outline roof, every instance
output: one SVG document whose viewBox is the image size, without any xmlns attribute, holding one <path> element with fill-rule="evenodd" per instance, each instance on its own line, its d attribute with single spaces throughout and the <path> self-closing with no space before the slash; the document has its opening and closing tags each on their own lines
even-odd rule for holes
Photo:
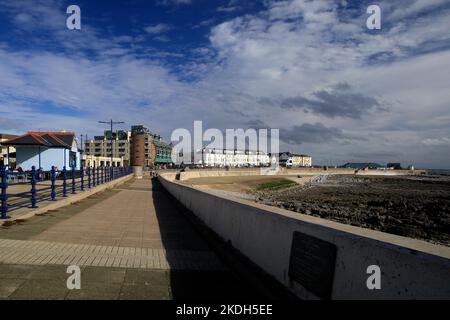
<svg viewBox="0 0 450 320">
<path fill-rule="evenodd" d="M 283 153 L 279 153 L 279 157 L 280 156 L 284 154 L 285 154 L 289 157 L 311 157 L 311 156 L 304 154 L 296 154 L 289 152 L 281 152 Z"/>
<path fill-rule="evenodd" d="M 14 138 L 19 137 L 16 135 L 8 134 L 4 133 L 0 133 L 0 141 L 5 140 L 13 139 Z"/>
<path fill-rule="evenodd" d="M 363 169 L 366 168 L 382 168 L 383 166 L 377 163 L 374 163 L 368 162 L 366 163 L 347 163 L 342 166 L 342 168 Z"/>
<path fill-rule="evenodd" d="M 170 145 L 162 141 L 157 140 L 153 140 L 153 144 L 158 147 L 167 148 L 173 148 Z"/>
<path fill-rule="evenodd" d="M 3 145 L 18 146 L 22 145 L 33 146 L 43 146 L 51 148 L 71 148 L 76 135 L 72 132 L 28 132 L 28 133 L 18 137 L 14 138 L 2 143 Z"/>
</svg>

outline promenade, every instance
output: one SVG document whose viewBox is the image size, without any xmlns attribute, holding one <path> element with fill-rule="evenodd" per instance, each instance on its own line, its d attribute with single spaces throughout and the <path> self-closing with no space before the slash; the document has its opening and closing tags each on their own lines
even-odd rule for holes
<svg viewBox="0 0 450 320">
<path fill-rule="evenodd" d="M 132 180 L 113 189 L 92 196 L 77 203 L 8 227 L 0 227 L 0 299 L 187 299 L 192 300 L 249 299 L 258 297 L 256 291 L 235 273 L 225 266 L 191 225 L 179 208 L 158 183 L 148 179 Z M 65 283 L 69 276 L 66 272 L 68 265 L 78 265 L 81 269 L 81 290 L 69 290 Z"/>
</svg>

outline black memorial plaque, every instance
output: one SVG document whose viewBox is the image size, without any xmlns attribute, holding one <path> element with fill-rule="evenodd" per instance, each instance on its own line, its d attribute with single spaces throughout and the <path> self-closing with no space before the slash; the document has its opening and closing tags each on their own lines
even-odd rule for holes
<svg viewBox="0 0 450 320">
<path fill-rule="evenodd" d="M 289 275 L 290 279 L 296 281 L 306 289 L 317 295 L 321 299 L 330 299 L 333 282 L 337 247 L 333 244 L 325 241 L 299 232 L 294 232 L 291 250 L 289 269 Z"/>
</svg>

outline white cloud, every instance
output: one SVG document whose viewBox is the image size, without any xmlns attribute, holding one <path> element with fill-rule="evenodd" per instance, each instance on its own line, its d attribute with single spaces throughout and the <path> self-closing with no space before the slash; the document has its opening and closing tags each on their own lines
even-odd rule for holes
<svg viewBox="0 0 450 320">
<path fill-rule="evenodd" d="M 187 5 L 192 3 L 192 0 L 160 0 L 156 2 L 158 3 L 156 4 L 163 6 L 169 6 L 176 5 L 174 6 L 183 5 Z"/>
<path fill-rule="evenodd" d="M 268 1 L 266 10 L 230 20 L 213 27 L 209 36 L 210 44 L 190 51 L 196 57 L 181 67 L 182 73 L 174 73 L 163 60 L 166 56 L 178 56 L 178 52 L 160 52 L 142 46 L 138 37 L 129 35 L 108 39 L 102 38 L 96 30 L 85 25 L 83 37 L 74 36 L 67 42 L 64 33 L 54 32 L 54 42 L 72 50 L 70 55 L 39 50 L 22 51 L 0 44 L 0 109 L 3 119 L 25 119 L 20 130 L 28 130 L 32 126 L 59 128 L 97 135 L 103 128 L 97 127 L 96 120 L 111 118 L 126 121 L 128 126 L 134 123 L 143 123 L 169 137 L 172 129 L 183 127 L 191 128 L 193 120 L 204 120 L 205 127 L 230 128 L 243 127 L 252 121 L 288 130 L 291 145 L 283 144 L 282 148 L 312 154 L 317 161 L 324 160 L 344 161 L 371 155 L 376 157 L 367 161 L 395 160 L 425 166 L 440 166 L 450 155 L 449 148 L 445 148 L 450 136 L 450 94 L 448 90 L 450 61 L 448 30 L 450 26 L 449 11 L 445 8 L 416 19 L 410 19 L 411 14 L 440 7 L 441 2 L 435 0 L 432 7 L 423 7 L 423 1 L 404 2 L 404 16 L 400 16 L 400 6 L 393 5 L 391 1 L 380 1 L 389 22 L 388 7 L 399 21 L 378 33 L 365 31 L 365 10 L 351 15 L 339 11 L 337 2 L 295 0 L 291 1 Z M 283 109 L 280 102 L 297 97 L 314 98 L 315 93 L 336 91 L 340 84 L 348 84 L 354 92 L 354 97 L 371 97 L 379 103 L 379 108 L 364 104 L 367 99 L 352 107 L 350 99 L 344 99 L 347 114 L 332 117 L 304 108 Z M 162 23 L 146 27 L 146 33 L 162 38 L 172 27 Z M 54 113 L 37 114 L 33 101 L 53 106 Z M 33 19 L 17 18 L 18 12 L 8 7 L 17 19 L 36 24 Z M 88 56 L 82 52 L 89 48 L 96 54 Z M 294 137 L 299 131 L 307 142 Z M 353 110 L 358 113 L 358 118 L 347 113 Z M 183 81 L 184 77 L 195 78 L 192 82 Z M 140 56 L 139 49 L 147 54 Z M 332 99 L 336 104 L 343 100 Z"/>
<path fill-rule="evenodd" d="M 421 142 L 426 145 L 437 146 L 446 145 L 450 145 L 450 138 L 444 137 L 440 138 L 436 138 L 426 139 Z"/>
<path fill-rule="evenodd" d="M 147 33 L 153 35 L 158 34 L 165 33 L 173 29 L 173 26 L 163 23 L 153 25 L 145 27 L 144 29 Z"/>
</svg>

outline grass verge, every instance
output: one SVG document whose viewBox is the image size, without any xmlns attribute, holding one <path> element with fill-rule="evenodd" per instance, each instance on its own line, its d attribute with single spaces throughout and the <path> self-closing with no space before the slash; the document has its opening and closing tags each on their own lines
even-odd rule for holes
<svg viewBox="0 0 450 320">
<path fill-rule="evenodd" d="M 285 179 L 279 179 L 281 180 L 276 180 L 260 184 L 256 186 L 256 190 L 259 191 L 272 191 L 284 189 L 290 187 L 297 185 L 297 183 L 293 181 Z"/>
</svg>

